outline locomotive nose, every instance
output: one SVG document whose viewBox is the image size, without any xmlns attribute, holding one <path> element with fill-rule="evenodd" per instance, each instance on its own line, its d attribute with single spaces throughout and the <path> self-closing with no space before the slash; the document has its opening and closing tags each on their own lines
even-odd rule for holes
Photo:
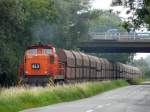
<svg viewBox="0 0 150 112">
<path fill-rule="evenodd" d="M 40 55 L 42 56 L 38 55 L 40 56 L 27 57 L 26 62 L 26 71 L 28 71 L 28 74 L 26 75 L 48 75 L 49 71 L 48 70 L 48 61 L 49 63 L 48 58 L 49 57 L 45 56 Z"/>
</svg>

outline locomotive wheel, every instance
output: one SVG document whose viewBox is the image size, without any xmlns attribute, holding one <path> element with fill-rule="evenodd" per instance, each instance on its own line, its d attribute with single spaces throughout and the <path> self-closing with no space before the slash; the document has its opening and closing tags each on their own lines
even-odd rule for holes
<svg viewBox="0 0 150 112">
<path fill-rule="evenodd" d="M 55 83 L 57 85 L 64 85 L 64 80 L 56 80 Z"/>
</svg>

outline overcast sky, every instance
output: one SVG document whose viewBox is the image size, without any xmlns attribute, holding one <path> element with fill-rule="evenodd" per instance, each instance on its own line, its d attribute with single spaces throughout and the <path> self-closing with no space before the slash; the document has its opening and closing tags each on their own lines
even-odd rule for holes
<svg viewBox="0 0 150 112">
<path fill-rule="evenodd" d="M 92 4 L 92 8 L 97 9 L 109 10 L 111 8 L 110 4 L 111 5 L 112 0 L 93 0 Z M 116 7 L 112 9 L 115 9 L 113 10 L 121 11 L 122 12 L 120 16 L 124 18 L 127 18 L 129 16 L 125 14 L 126 12 L 126 10 L 122 7 Z M 137 53 L 135 57 L 135 59 L 140 59 L 141 57 L 146 58 L 149 54 L 150 56 L 150 53 Z"/>
<path fill-rule="evenodd" d="M 122 18 L 126 19 L 130 16 L 132 16 L 132 14 L 129 15 L 129 13 L 127 16 L 126 12 L 128 9 L 121 6 L 113 7 L 111 7 L 111 4 L 112 0 L 104 0 L 106 1 L 102 0 L 91 0 L 93 1 L 92 4 L 92 8 L 95 9 L 101 9 L 106 10 L 113 9 L 115 11 L 120 11 L 121 12 L 119 16 Z"/>
<path fill-rule="evenodd" d="M 93 0 L 92 4 L 93 8 L 97 8 L 100 9 L 98 8 L 103 9 L 107 9 L 107 11 L 110 7 L 112 0 Z"/>
</svg>

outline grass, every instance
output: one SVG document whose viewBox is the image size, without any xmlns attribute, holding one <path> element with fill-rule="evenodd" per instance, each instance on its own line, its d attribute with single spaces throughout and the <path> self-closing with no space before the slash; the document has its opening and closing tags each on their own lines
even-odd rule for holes
<svg viewBox="0 0 150 112">
<path fill-rule="evenodd" d="M 136 78 L 129 81 L 130 84 L 134 85 L 138 85 L 148 80 L 147 79 L 146 77 L 141 77 L 143 78 Z"/>
<path fill-rule="evenodd" d="M 44 87 L 46 88 L 38 87 L 33 87 L 29 88 L 21 87 L 15 87 L 7 89 L 5 88 L 1 88 L 0 91 L 0 112 L 17 112 L 24 109 L 48 105 L 62 102 L 66 102 L 75 100 L 89 97 L 105 91 L 111 90 L 120 87 L 129 85 L 128 84 L 126 81 L 122 80 L 118 80 L 116 81 L 112 81 L 94 82 L 90 82 L 78 84 L 70 85 L 72 84 L 68 85 L 53 87 Z"/>
</svg>

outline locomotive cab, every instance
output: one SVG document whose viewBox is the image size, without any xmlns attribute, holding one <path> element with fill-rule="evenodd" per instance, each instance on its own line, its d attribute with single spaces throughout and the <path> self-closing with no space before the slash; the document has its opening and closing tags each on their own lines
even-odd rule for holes
<svg viewBox="0 0 150 112">
<path fill-rule="evenodd" d="M 34 84 L 48 83 L 49 79 L 53 79 L 57 74 L 58 70 L 57 70 L 59 65 L 58 64 L 58 58 L 56 53 L 55 48 L 50 45 L 35 45 L 27 47 L 25 52 L 23 62 L 22 67 L 19 68 L 22 69 L 18 71 L 20 71 L 20 78 L 22 78 L 25 83 L 29 84 L 33 83 Z"/>
</svg>

